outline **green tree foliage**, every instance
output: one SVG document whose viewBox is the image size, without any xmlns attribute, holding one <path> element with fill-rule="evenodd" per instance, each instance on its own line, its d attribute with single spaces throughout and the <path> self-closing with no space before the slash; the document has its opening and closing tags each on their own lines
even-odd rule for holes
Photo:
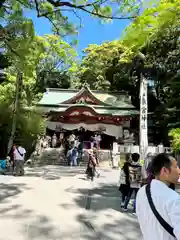
<svg viewBox="0 0 180 240">
<path fill-rule="evenodd" d="M 149 100 L 149 112 L 155 111 L 156 117 L 156 125 L 161 127 L 160 131 L 164 134 L 159 138 L 163 139 L 166 145 L 168 142 L 168 127 L 180 124 L 179 113 L 180 106 L 179 101 L 180 87 L 179 89 L 180 79 L 179 63 L 180 47 L 179 32 L 180 18 L 180 9 L 177 1 L 159 1 L 161 2 L 151 8 L 145 9 L 143 13 L 125 30 L 124 35 L 121 40 L 117 41 L 108 42 L 101 45 L 90 45 L 85 51 L 86 55 L 83 59 L 80 69 L 79 75 L 81 84 L 87 81 L 93 89 L 102 88 L 104 82 L 109 82 L 109 90 L 125 90 L 131 95 L 133 104 L 138 107 L 139 103 L 139 93 L 140 73 L 143 72 L 150 81 L 149 92 L 148 96 Z M 140 58 L 140 52 L 145 55 L 144 67 L 142 69 L 142 64 Z"/>
<path fill-rule="evenodd" d="M 132 103 L 137 107 L 139 107 L 139 79 L 138 59 L 134 59 L 130 61 L 127 57 L 132 54 L 128 47 L 123 45 L 122 41 L 111 41 L 113 42 L 108 42 L 101 45 L 100 46 L 96 45 L 91 45 L 84 51 L 88 56 L 84 57 L 81 65 L 79 69 L 79 80 L 80 78 L 79 85 L 82 86 L 86 81 L 92 89 L 104 89 L 104 85 L 107 85 L 107 90 L 116 91 L 118 90 L 127 92 L 132 98 Z M 155 102 L 155 97 L 152 96 L 151 92 L 149 92 L 149 96 L 151 99 L 150 106 L 154 106 Z"/>
<path fill-rule="evenodd" d="M 174 128 L 176 129 L 172 129 L 169 133 L 169 136 L 172 137 L 172 145 L 174 152 L 178 152 L 179 154 L 180 150 L 180 128 Z"/>
<path fill-rule="evenodd" d="M 77 67 L 76 62 L 76 58 L 77 54 L 75 50 L 71 46 L 56 35 L 47 35 L 40 39 L 41 40 L 43 44 L 44 48 L 44 52 L 40 55 L 39 62 L 36 66 L 36 78 L 37 90 L 41 92 L 45 90 L 45 88 L 50 87 L 61 87 L 66 88 L 70 87 L 71 83 L 70 75 L 74 72 L 75 72 Z"/>
<path fill-rule="evenodd" d="M 15 142 L 21 143 L 27 150 L 30 153 L 34 146 L 33 144 L 36 140 L 37 136 L 44 133 L 44 121 L 41 115 L 33 110 L 29 111 L 29 110 L 24 109 L 24 107 L 20 106 L 17 117 L 17 126 L 15 134 Z M 0 159 L 2 159 L 6 157 L 7 151 L 7 145 L 11 132 L 12 124 L 13 108 L 13 104 L 8 100 L 5 101 L 0 103 L 0 144 L 1 148 L 0 155 Z"/>
<path fill-rule="evenodd" d="M 162 0 L 155 6 L 149 9 L 146 9 L 142 15 L 140 16 L 126 29 L 123 40 L 124 44 L 130 48 L 134 55 L 141 51 L 145 56 L 145 68 L 148 76 L 154 83 L 154 94 L 159 103 L 155 110 L 156 118 L 156 126 L 160 126 L 160 131 L 165 144 L 167 145 L 169 141 L 168 136 L 168 128 L 175 126 L 180 126 L 180 106 L 179 101 L 180 87 L 180 79 L 179 62 L 180 50 L 179 28 L 180 22 L 180 8 L 179 1 Z"/>
<path fill-rule="evenodd" d="M 109 42 L 103 44 L 99 46 L 97 45 L 90 45 L 85 51 L 86 55 L 83 59 L 80 71 L 80 82 L 86 81 L 93 87 L 93 80 L 108 81 L 111 83 L 110 88 L 117 88 L 120 83 L 119 87 L 131 89 L 127 83 L 131 84 L 133 90 L 138 83 L 137 79 L 138 61 L 139 63 L 137 54 L 141 51 L 146 57 L 145 68 L 149 78 L 154 80 L 156 86 L 162 85 L 163 81 L 166 82 L 176 78 L 178 74 L 179 41 L 179 12 L 178 3 L 171 1 L 161 1 L 161 3 L 154 7 L 146 9 L 126 30 L 122 40 Z M 94 87 L 101 86 L 98 82 Z M 161 96 L 158 92 L 158 98 Z"/>
<path fill-rule="evenodd" d="M 104 83 L 108 82 L 110 83 L 109 88 L 113 89 L 115 85 L 117 88 L 117 78 L 116 73 L 119 74 L 120 72 L 119 64 L 119 60 L 124 54 L 124 53 L 129 50 L 123 46 L 120 41 L 111 41 L 113 42 L 108 42 L 101 45 L 88 45 L 90 46 L 83 51 L 87 54 L 84 58 L 81 65 L 79 74 L 80 78 L 80 85 L 83 85 L 85 82 L 89 84 L 91 89 L 104 89 Z"/>
<path fill-rule="evenodd" d="M 21 68 L 20 69 L 23 74 L 23 83 L 22 102 L 26 107 L 26 105 L 30 106 L 36 103 L 39 98 L 40 98 L 46 87 L 56 87 L 60 86 L 69 87 L 70 83 L 70 79 L 69 74 L 76 70 L 76 53 L 74 49 L 68 44 L 62 40 L 56 35 L 46 35 L 42 37 L 35 36 L 33 40 L 29 45 L 29 49 L 24 56 L 23 60 L 19 60 L 19 56 L 14 54 L 14 65 L 12 65 L 6 70 L 7 80 L 4 84 L 0 86 L 5 92 L 11 90 L 11 95 L 14 96 L 17 69 Z M 1 94 L 2 98 L 7 94 Z M 66 82 L 62 83 L 65 78 L 66 76 Z M 65 70 L 67 72 L 68 69 L 68 73 L 65 74 Z M 10 52 L 7 53 L 10 54 Z"/>
<path fill-rule="evenodd" d="M 109 1 L 97 0 L 92 1 L 82 0 L 65 1 L 51 0 L 1 0 L 0 7 L 0 18 L 8 20 L 12 20 L 17 19 L 22 20 L 24 17 L 26 9 L 36 11 L 37 17 L 40 18 L 40 17 L 47 18 L 52 24 L 52 28 L 57 34 L 64 35 L 68 33 L 73 34 L 77 32 L 77 28 L 82 26 L 80 15 L 81 11 L 92 16 L 100 18 L 105 20 L 118 19 L 132 19 L 136 16 L 139 11 L 141 4 L 136 0 L 123 0 L 119 1 L 117 0 L 113 1 L 107 0 Z M 79 26 L 75 26 L 70 20 L 69 15 L 72 14 L 80 20 Z"/>
<path fill-rule="evenodd" d="M 150 7 L 145 9 L 142 14 L 135 19 L 135 21 L 126 28 L 124 33 L 123 40 L 124 44 L 132 49 L 134 53 L 138 52 L 142 47 L 149 43 L 150 44 L 152 40 L 158 36 L 162 35 L 164 30 L 166 31 L 173 23 L 173 25 L 179 22 L 179 13 L 180 9 L 179 2 L 177 1 L 166 0 L 162 0 L 154 4 Z"/>
<path fill-rule="evenodd" d="M 51 87 L 59 86 L 64 84 L 64 87 L 69 87 L 70 82 L 69 73 L 65 74 L 65 70 L 71 72 L 76 67 L 75 62 L 76 53 L 72 47 L 55 35 L 47 35 L 43 37 L 34 36 L 28 44 L 23 54 L 21 55 L 21 48 L 17 47 L 21 45 L 12 43 L 10 48 L 8 45 L 5 51 L 6 55 L 9 57 L 11 65 L 5 70 L 6 78 L 0 85 L 0 105 L 4 106 L 4 104 L 10 107 L 5 107 L 11 116 L 5 114 L 4 116 L 7 116 L 6 120 L 8 123 L 8 128 L 4 128 L 4 122 L 2 122 L 2 131 L 5 131 L 4 135 L 8 138 L 10 134 L 13 113 L 16 88 L 17 74 L 19 70 L 23 74 L 23 82 L 20 103 L 17 114 L 17 125 L 16 138 L 20 138 L 24 141 L 24 145 L 28 145 L 35 137 L 39 133 L 41 133 L 39 125 L 43 120 L 36 114 L 26 112 L 21 114 L 22 110 L 28 106 L 29 107 L 37 103 L 40 98 L 42 93 L 46 87 Z M 3 137 L 5 145 L 3 149 L 7 149 L 7 140 Z M 16 38 L 16 43 L 19 43 L 18 39 L 21 43 L 21 36 Z M 54 82 L 49 81 L 54 78 Z M 25 126 L 28 128 L 26 132 Z M 67 84 L 64 81 L 66 78 Z M 56 76 L 59 76 L 56 80 Z M 5 150 L 1 151 L 5 153 Z"/>
</svg>

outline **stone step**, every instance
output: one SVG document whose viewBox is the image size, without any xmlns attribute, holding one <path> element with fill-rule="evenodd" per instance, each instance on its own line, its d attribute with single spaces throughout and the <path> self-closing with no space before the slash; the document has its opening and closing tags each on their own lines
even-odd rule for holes
<svg viewBox="0 0 180 240">
<path fill-rule="evenodd" d="M 48 148 L 50 149 L 45 149 L 41 154 L 40 156 L 34 156 L 33 162 L 35 162 L 32 164 L 54 165 L 68 166 L 68 162 L 64 155 L 63 151 L 59 149 L 54 149 Z M 86 165 L 87 167 L 88 159 L 84 154 L 83 161 L 81 161 L 80 165 L 85 167 Z"/>
</svg>

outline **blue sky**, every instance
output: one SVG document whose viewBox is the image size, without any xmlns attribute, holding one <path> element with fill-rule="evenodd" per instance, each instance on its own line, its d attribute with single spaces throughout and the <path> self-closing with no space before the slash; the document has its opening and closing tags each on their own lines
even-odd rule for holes
<svg viewBox="0 0 180 240">
<path fill-rule="evenodd" d="M 90 44 L 100 44 L 106 41 L 110 41 L 112 40 L 119 39 L 122 32 L 129 23 L 129 21 L 127 20 L 115 20 L 111 23 L 107 24 L 103 24 L 97 19 L 93 18 L 87 14 L 82 12 L 81 11 L 80 16 L 82 20 L 83 27 L 79 30 L 79 34 L 77 36 L 78 43 L 77 50 L 79 56 L 82 56 L 82 50 L 88 46 Z M 41 18 L 37 18 L 35 12 L 30 12 L 26 15 L 31 18 L 32 18 L 35 26 L 36 34 L 38 35 L 42 35 L 46 34 L 51 33 L 51 26 L 47 19 Z M 69 19 L 76 24 L 79 25 L 79 19 L 74 16 L 69 16 Z"/>
</svg>

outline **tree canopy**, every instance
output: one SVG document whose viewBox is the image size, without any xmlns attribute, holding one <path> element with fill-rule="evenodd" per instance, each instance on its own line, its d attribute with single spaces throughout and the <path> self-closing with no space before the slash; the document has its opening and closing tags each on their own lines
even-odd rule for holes
<svg viewBox="0 0 180 240">
<path fill-rule="evenodd" d="M 43 120 L 41 116 L 33 110 L 29 111 L 27 107 L 31 107 L 37 103 L 45 90 L 46 87 L 51 87 L 64 85 L 65 87 L 69 87 L 70 83 L 70 73 L 73 72 L 76 67 L 75 61 L 76 53 L 74 49 L 57 35 L 46 35 L 42 37 L 34 36 L 28 43 L 23 45 L 25 39 L 20 34 L 20 37 L 17 36 L 14 40 L 8 42 L 9 46 L 4 44 L 4 56 L 7 56 L 9 61 L 6 66 L 1 66 L 4 70 L 5 76 L 0 85 L 0 106 L 3 110 L 3 117 L 0 121 L 1 128 L 0 129 L 1 137 L 0 142 L 2 141 L 2 151 L 3 157 L 7 150 L 7 140 L 11 133 L 13 118 L 15 113 L 17 125 L 15 136 L 25 143 L 23 144 L 31 149 L 33 140 L 35 140 L 38 134 L 42 134 L 44 131 L 42 127 L 43 125 Z M 19 102 L 18 109 L 14 112 L 14 102 L 17 89 L 17 84 L 21 83 L 17 80 L 20 72 L 22 75 L 22 82 L 20 88 Z M 33 124 L 35 119 L 36 119 L 37 126 Z M 64 80 L 69 84 L 65 85 Z M 20 45 L 22 39 L 22 44 L 23 48 Z M 24 47 L 24 55 L 22 51 Z M 55 77 L 59 76 L 58 79 Z"/>
<path fill-rule="evenodd" d="M 179 4 L 175 1 L 166 1 L 162 1 L 151 9 L 145 9 L 143 13 L 131 24 L 127 28 L 124 32 L 123 37 L 119 40 L 104 43 L 100 45 L 90 45 L 85 50 L 85 56 L 81 64 L 79 74 L 80 80 L 79 85 L 88 82 L 92 89 L 104 89 L 104 83 L 111 90 L 122 90 L 126 91 L 131 95 L 133 104 L 138 108 L 139 102 L 139 93 L 140 73 L 143 71 L 149 82 L 149 91 L 148 95 L 149 101 L 149 112 L 155 112 L 155 122 L 161 129 L 163 141 L 168 145 L 168 128 L 176 125 L 180 125 L 179 113 L 180 109 L 179 99 L 180 89 L 180 75 L 179 66 L 180 42 L 179 37 L 180 9 Z M 145 67 L 142 68 L 140 53 L 145 56 L 143 63 Z"/>
<path fill-rule="evenodd" d="M 123 0 L 119 1 L 117 0 L 113 1 L 109 0 L 88 0 L 90 1 L 84 0 L 65 1 L 53 0 L 1 0 L 0 5 L 0 17 L 9 21 L 13 20 L 14 18 L 22 20 L 24 17 L 27 9 L 35 11 L 38 18 L 45 18 L 49 20 L 52 24 L 52 28 L 57 34 L 64 35 L 68 33 L 73 34 L 77 32 L 77 28 L 82 26 L 80 12 L 83 12 L 92 16 L 100 18 L 107 20 L 116 19 L 134 19 L 139 11 L 141 4 L 136 0 Z M 72 14 L 80 20 L 79 26 L 75 26 L 70 20 L 69 15 Z"/>
<path fill-rule="evenodd" d="M 4 136 L 4 117 L 8 117 L 8 124 L 12 124 L 13 108 L 16 88 L 18 81 L 18 74 L 21 73 L 23 77 L 19 107 L 19 116 L 18 121 L 23 126 L 27 125 L 30 129 L 28 131 L 33 133 L 33 119 L 28 123 L 28 117 L 36 115 L 30 115 L 26 108 L 33 106 L 47 87 L 58 87 L 67 88 L 72 87 L 80 88 L 84 83 L 88 83 L 91 89 L 116 90 L 122 90 L 131 95 L 132 102 L 138 109 L 139 105 L 139 93 L 140 75 L 142 71 L 149 80 L 149 111 L 155 112 L 155 121 L 165 135 L 161 138 L 165 139 L 168 135 L 167 132 L 169 127 L 180 125 L 180 85 L 179 56 L 180 42 L 179 38 L 180 8 L 178 1 L 172 0 L 162 0 L 155 2 L 146 3 L 135 0 L 120 0 L 122 1 L 100 0 L 83 1 L 76 0 L 69 2 L 54 0 L 1 0 L 0 5 L 0 20 L 4 21 L 0 26 L 0 46 L 1 50 L 0 61 L 0 69 L 2 70 L 0 76 L 0 107 L 6 112 L 0 121 L 1 130 L 1 135 Z M 114 19 L 128 19 L 132 20 L 131 24 L 126 28 L 121 39 L 104 43 L 100 45 L 92 44 L 87 47 L 84 51 L 85 56 L 79 66 L 77 63 L 77 55 L 72 46 L 63 40 L 62 36 L 76 33 L 80 26 L 76 26 L 70 21 L 69 14 L 74 14 L 80 21 L 80 25 L 82 25 L 81 12 L 83 12 L 104 21 L 110 21 Z M 54 34 L 42 36 L 36 36 L 32 20 L 26 17 L 27 10 L 34 11 L 39 19 L 42 17 L 48 19 L 51 23 Z M 16 134 L 18 135 L 22 130 L 18 125 Z M 140 54 L 144 54 L 143 68 Z M 31 113 L 36 114 L 37 118 L 39 117 L 37 113 Z M 36 133 L 41 130 L 39 128 Z"/>
</svg>

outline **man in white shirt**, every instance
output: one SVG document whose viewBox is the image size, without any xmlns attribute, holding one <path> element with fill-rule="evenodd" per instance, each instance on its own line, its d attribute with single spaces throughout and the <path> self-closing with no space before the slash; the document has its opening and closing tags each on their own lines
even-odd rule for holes
<svg viewBox="0 0 180 240">
<path fill-rule="evenodd" d="M 19 145 L 18 147 L 18 144 L 15 148 L 14 153 L 15 169 L 15 174 L 18 175 L 24 175 L 24 160 L 26 152 L 26 151 L 23 147 Z"/>
<path fill-rule="evenodd" d="M 180 240 L 180 195 L 173 190 L 169 188 L 169 185 L 173 183 L 176 184 L 179 178 L 179 168 L 176 160 L 166 154 L 162 153 L 152 159 L 151 169 L 155 177 L 152 181 L 150 185 L 143 186 L 139 191 L 137 195 L 136 204 L 136 211 L 142 233 L 144 237 L 144 240 Z M 168 224 L 168 229 L 166 228 Z"/>
</svg>

